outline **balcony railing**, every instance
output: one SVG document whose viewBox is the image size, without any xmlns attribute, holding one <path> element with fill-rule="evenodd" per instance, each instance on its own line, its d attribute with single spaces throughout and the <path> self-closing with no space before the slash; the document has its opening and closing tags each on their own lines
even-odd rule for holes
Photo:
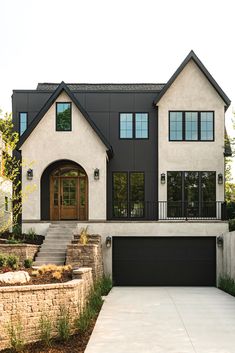
<svg viewBox="0 0 235 353">
<path fill-rule="evenodd" d="M 112 219 L 127 220 L 191 220 L 227 220 L 226 204 L 225 202 L 219 201 L 202 202 L 166 201 L 153 202 L 147 201 L 144 202 L 141 201 L 137 202 L 114 202 L 112 206 Z"/>
</svg>

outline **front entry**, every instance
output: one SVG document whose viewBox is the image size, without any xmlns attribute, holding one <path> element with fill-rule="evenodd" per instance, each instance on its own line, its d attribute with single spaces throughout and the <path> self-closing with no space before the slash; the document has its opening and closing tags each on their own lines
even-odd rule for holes
<svg viewBox="0 0 235 353">
<path fill-rule="evenodd" d="M 87 220 L 87 176 L 84 170 L 80 167 L 76 165 L 70 164 L 66 164 L 54 169 L 50 176 L 50 216 L 51 220 Z"/>
</svg>

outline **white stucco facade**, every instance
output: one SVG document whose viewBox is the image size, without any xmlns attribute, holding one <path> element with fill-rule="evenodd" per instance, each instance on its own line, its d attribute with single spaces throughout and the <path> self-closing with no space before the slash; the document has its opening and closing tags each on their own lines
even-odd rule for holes
<svg viewBox="0 0 235 353">
<path fill-rule="evenodd" d="M 157 104 L 158 108 L 159 134 L 158 138 L 159 142 L 159 154 L 158 158 L 159 172 L 159 201 L 167 201 L 167 183 L 161 185 L 160 175 L 164 172 L 167 176 L 167 171 L 215 171 L 217 175 L 221 172 L 224 176 L 224 119 L 225 103 L 202 72 L 192 59 L 184 68 Z M 169 111 L 214 111 L 214 141 L 208 142 L 204 142 L 196 141 L 192 142 L 186 141 L 169 141 Z M 216 201 L 224 201 L 224 184 L 218 185 L 216 176 Z"/>
<path fill-rule="evenodd" d="M 73 102 L 72 103 L 72 131 L 56 131 L 56 102 L 71 102 L 71 100 L 64 91 L 62 92 L 40 121 L 36 127 L 21 147 L 22 158 L 23 162 L 22 173 L 22 187 L 23 191 L 26 195 L 22 208 L 22 216 L 23 220 L 40 220 L 40 182 L 43 171 L 53 162 L 64 159 L 78 163 L 86 171 L 88 178 L 88 216 L 90 220 L 102 220 L 106 219 L 106 170 L 107 158 L 106 147 L 93 129 Z M 27 180 L 27 171 L 29 167 L 33 169 L 33 180 Z M 94 170 L 98 167 L 100 174 L 99 180 L 94 180 Z"/>
</svg>

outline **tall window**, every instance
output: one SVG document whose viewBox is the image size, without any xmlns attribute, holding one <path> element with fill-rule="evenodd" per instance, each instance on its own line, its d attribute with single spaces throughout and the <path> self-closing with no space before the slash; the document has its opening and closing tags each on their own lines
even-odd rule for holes
<svg viewBox="0 0 235 353">
<path fill-rule="evenodd" d="M 24 133 L 27 128 L 28 122 L 28 116 L 27 112 L 20 112 L 19 115 L 19 130 L 20 136 Z"/>
<path fill-rule="evenodd" d="M 148 139 L 148 123 L 149 125 L 148 118 L 148 113 L 120 113 L 120 128 L 119 135 L 120 139 Z"/>
<path fill-rule="evenodd" d="M 210 111 L 206 112 L 175 111 L 170 111 L 169 114 L 169 140 L 172 141 L 214 141 L 214 113 Z"/>
<path fill-rule="evenodd" d="M 192 171 L 188 172 L 173 171 L 167 173 L 167 195 L 168 217 L 181 217 L 185 216 L 192 217 L 196 217 L 200 216 L 205 217 L 214 217 L 216 212 L 216 172 L 211 171 L 203 172 Z"/>
<path fill-rule="evenodd" d="M 71 103 L 64 103 L 58 102 L 60 103 L 56 103 L 56 131 L 70 131 L 72 130 L 71 115 Z"/>
<path fill-rule="evenodd" d="M 123 172 L 114 172 L 113 175 L 113 217 L 118 218 L 139 218 L 144 217 L 144 172 L 129 172 L 131 173 Z"/>
</svg>

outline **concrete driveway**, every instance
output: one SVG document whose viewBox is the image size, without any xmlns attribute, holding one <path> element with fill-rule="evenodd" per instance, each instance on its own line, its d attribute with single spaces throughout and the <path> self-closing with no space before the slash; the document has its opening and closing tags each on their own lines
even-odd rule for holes
<svg viewBox="0 0 235 353">
<path fill-rule="evenodd" d="M 114 287 L 106 299 L 87 347 L 85 353 L 196 353 L 235 353 L 235 298 L 215 288 L 194 287 Z"/>
</svg>

